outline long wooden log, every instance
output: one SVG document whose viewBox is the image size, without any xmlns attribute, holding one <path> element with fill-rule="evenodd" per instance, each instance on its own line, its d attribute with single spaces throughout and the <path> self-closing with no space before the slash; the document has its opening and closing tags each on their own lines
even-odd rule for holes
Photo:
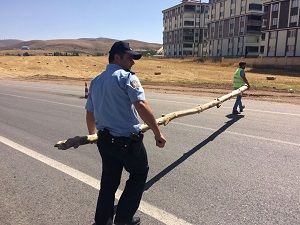
<svg viewBox="0 0 300 225">
<path fill-rule="evenodd" d="M 248 85 L 245 85 L 240 88 L 231 92 L 212 101 L 202 105 L 200 105 L 190 109 L 173 112 L 165 115 L 155 120 L 158 125 L 162 125 L 162 124 L 166 126 L 171 120 L 185 116 L 194 114 L 199 113 L 213 107 L 217 107 L 219 108 L 223 102 L 228 100 L 242 93 L 248 89 Z M 91 143 L 95 143 L 99 137 L 98 136 L 97 134 L 92 134 L 94 135 L 78 136 L 57 142 L 54 146 L 61 150 L 65 150 L 70 148 L 72 147 L 77 148 L 81 145 L 83 145 Z M 141 129 L 142 132 L 145 132 L 150 129 L 148 125 L 144 124 L 142 124 Z"/>
</svg>

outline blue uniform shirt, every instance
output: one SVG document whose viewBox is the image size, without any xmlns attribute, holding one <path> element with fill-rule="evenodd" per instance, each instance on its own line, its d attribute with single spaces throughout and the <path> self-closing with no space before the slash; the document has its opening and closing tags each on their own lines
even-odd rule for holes
<svg viewBox="0 0 300 225">
<path fill-rule="evenodd" d="M 88 112 L 93 112 L 97 130 L 102 130 L 106 127 L 113 136 L 124 136 L 128 137 L 131 133 L 138 133 L 141 129 L 141 125 L 138 119 L 138 114 L 133 104 L 135 102 L 141 100 L 145 100 L 145 96 L 144 91 L 137 76 L 130 72 L 126 71 L 116 64 L 108 64 L 106 70 L 91 81 L 89 95 L 85 107 Z"/>
</svg>

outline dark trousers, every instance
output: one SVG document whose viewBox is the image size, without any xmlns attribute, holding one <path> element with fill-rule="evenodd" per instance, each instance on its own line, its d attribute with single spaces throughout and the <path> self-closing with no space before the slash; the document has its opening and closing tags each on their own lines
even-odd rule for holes
<svg viewBox="0 0 300 225">
<path fill-rule="evenodd" d="M 101 183 L 95 217 L 95 221 L 97 225 L 106 225 L 108 221 L 113 221 L 115 193 L 120 183 L 123 167 L 130 174 L 124 190 L 118 203 L 115 219 L 115 222 L 121 222 L 126 223 L 131 221 L 139 206 L 142 196 L 149 169 L 146 150 L 142 142 L 143 134 L 140 134 L 138 138 L 134 140 L 124 137 L 113 137 L 107 132 L 100 132 L 97 145 L 102 159 L 102 172 Z"/>
<path fill-rule="evenodd" d="M 239 109 L 242 109 L 242 95 L 237 95 L 235 103 L 233 107 L 233 111 L 237 110 L 237 107 L 239 107 Z"/>
</svg>

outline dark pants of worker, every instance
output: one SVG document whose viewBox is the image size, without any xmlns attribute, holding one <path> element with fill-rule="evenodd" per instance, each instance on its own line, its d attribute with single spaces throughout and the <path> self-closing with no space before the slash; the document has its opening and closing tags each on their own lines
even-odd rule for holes
<svg viewBox="0 0 300 225">
<path fill-rule="evenodd" d="M 242 101 L 242 95 L 237 95 L 235 103 L 233 107 L 233 111 L 236 111 L 237 109 L 238 106 L 240 110 L 243 108 L 242 103 L 241 99 Z"/>
<path fill-rule="evenodd" d="M 125 137 L 115 137 L 104 131 L 100 131 L 97 145 L 102 159 L 102 172 L 101 183 L 95 217 L 95 221 L 97 225 L 106 225 L 108 222 L 113 220 L 114 207 L 115 193 L 119 185 L 123 168 L 130 174 L 123 192 L 119 200 L 115 218 L 115 222 L 126 223 L 131 221 L 139 206 L 142 196 L 149 169 L 146 150 L 143 144 L 143 134 L 139 134 L 138 138 L 133 139 Z"/>
</svg>

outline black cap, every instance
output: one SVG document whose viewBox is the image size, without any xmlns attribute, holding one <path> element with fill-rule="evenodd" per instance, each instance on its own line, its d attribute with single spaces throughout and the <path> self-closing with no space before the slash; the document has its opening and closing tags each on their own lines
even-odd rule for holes
<svg viewBox="0 0 300 225">
<path fill-rule="evenodd" d="M 111 48 L 109 52 L 109 54 L 124 53 L 129 53 L 132 57 L 134 60 L 138 60 L 143 56 L 139 53 L 134 51 L 130 48 L 129 43 L 121 41 L 117 41 L 119 42 L 115 42 Z"/>
<path fill-rule="evenodd" d="M 246 65 L 246 62 L 243 60 L 242 59 L 239 63 L 239 65 L 240 67 Z"/>
</svg>

